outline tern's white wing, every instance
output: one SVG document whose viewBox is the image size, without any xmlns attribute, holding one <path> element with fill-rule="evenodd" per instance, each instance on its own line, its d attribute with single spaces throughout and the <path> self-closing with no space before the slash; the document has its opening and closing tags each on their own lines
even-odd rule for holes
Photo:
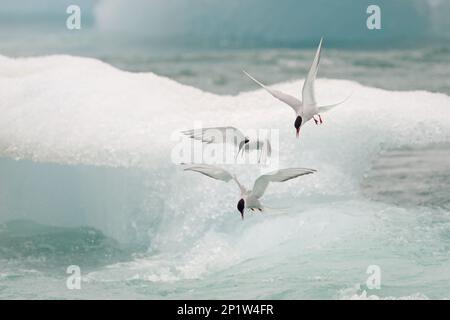
<svg viewBox="0 0 450 320">
<path fill-rule="evenodd" d="M 190 130 L 182 131 L 183 134 L 188 136 L 193 139 L 208 143 L 231 143 L 235 145 L 240 145 L 240 142 L 244 140 L 245 138 L 244 134 L 239 130 L 237 128 L 229 126 L 230 127 L 221 127 L 201 128 Z"/>
<path fill-rule="evenodd" d="M 233 177 L 229 172 L 219 167 L 210 165 L 192 165 L 185 168 L 183 169 L 186 171 L 195 171 L 214 179 L 219 180 L 226 182 L 229 182 Z"/>
<path fill-rule="evenodd" d="M 248 152 L 251 150 L 255 150 L 263 152 L 264 151 L 267 157 L 271 157 L 272 151 L 272 147 L 269 139 L 259 139 L 259 138 L 255 140 L 250 140 L 247 144 L 239 146 L 240 148 L 237 153 L 236 158 L 238 157 L 241 152 Z"/>
<path fill-rule="evenodd" d="M 246 190 L 244 186 L 240 184 L 240 183 L 237 178 L 227 171 L 219 167 L 211 165 L 191 165 L 183 169 L 186 171 L 192 171 L 200 173 L 214 179 L 226 182 L 228 182 L 233 179 L 236 183 L 240 189 L 242 193 L 246 192 Z"/>
<path fill-rule="evenodd" d="M 243 70 L 244 73 L 252 80 L 272 95 L 272 96 L 288 105 L 296 112 L 298 111 L 302 104 L 300 100 L 290 95 L 286 94 L 282 92 L 268 87 L 259 81 L 257 80 L 245 71 Z"/>
<path fill-rule="evenodd" d="M 316 106 L 315 91 L 315 81 L 320 61 L 321 49 L 323 39 L 321 39 L 317 50 L 312 64 L 304 83 L 302 93 L 303 104 L 306 106 Z"/>
<path fill-rule="evenodd" d="M 289 168 L 287 169 L 283 169 L 272 172 L 261 176 L 255 181 L 254 186 L 252 191 L 252 195 L 258 198 L 262 197 L 270 182 L 283 182 L 305 175 L 311 174 L 317 171 L 313 169 L 299 168 Z"/>
<path fill-rule="evenodd" d="M 266 150 L 270 158 L 272 149 L 271 145 L 270 140 L 266 138 L 265 139 L 261 139 L 259 138 L 255 140 L 250 140 L 250 141 L 245 147 L 245 149 L 246 151 L 251 150 L 258 150 L 256 151 Z"/>
</svg>

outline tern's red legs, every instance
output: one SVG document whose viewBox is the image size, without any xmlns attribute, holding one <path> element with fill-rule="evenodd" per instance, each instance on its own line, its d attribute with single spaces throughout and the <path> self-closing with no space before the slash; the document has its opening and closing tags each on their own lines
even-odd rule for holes
<svg viewBox="0 0 450 320">
<path fill-rule="evenodd" d="M 315 115 L 314 114 L 313 118 L 315 122 L 316 125 L 323 124 L 323 121 L 320 114 L 319 114 Z M 315 117 L 317 116 L 317 118 Z"/>
</svg>

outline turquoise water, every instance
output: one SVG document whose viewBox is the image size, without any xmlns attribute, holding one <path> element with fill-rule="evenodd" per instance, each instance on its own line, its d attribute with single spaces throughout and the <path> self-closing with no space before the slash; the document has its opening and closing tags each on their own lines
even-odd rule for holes
<svg viewBox="0 0 450 320">
<path fill-rule="evenodd" d="M 294 139 L 290 121 L 285 122 L 286 110 L 256 89 L 239 71 L 244 68 L 269 84 L 282 84 L 287 91 L 300 93 L 301 80 L 309 68 L 313 48 L 264 48 L 252 49 L 172 48 L 142 45 L 123 46 L 127 40 L 98 38 L 94 32 L 77 35 L 49 34 L 30 46 L 32 35 L 17 31 L 22 37 L 2 36 L 0 55 L 15 57 L 60 53 L 92 57 L 133 74 L 124 74 L 93 62 L 73 61 L 60 62 L 54 56 L 30 66 L 16 64 L 0 59 L 0 78 L 9 89 L 0 96 L 0 104 L 4 116 L 0 132 L 0 299 L 110 298 L 141 299 L 207 298 L 252 299 L 342 299 L 357 298 L 450 299 L 450 167 L 450 109 L 449 46 L 442 44 L 412 48 L 339 48 L 325 45 L 319 78 L 348 80 L 319 82 L 320 97 L 331 100 L 354 91 L 353 101 L 327 116 L 324 128 L 307 127 L 300 143 Z M 287 152 L 282 157 L 283 166 L 303 165 L 319 169 L 319 175 L 272 189 L 266 200 L 270 205 L 290 208 L 285 215 L 250 215 L 242 222 L 235 211 L 234 186 L 222 185 L 203 177 L 189 176 L 170 163 L 170 132 L 213 115 L 222 121 L 280 128 Z M 66 289 L 68 265 L 79 265 L 82 273 L 81 291 Z M 368 266 L 381 267 L 381 289 L 367 288 Z M 175 95 L 166 103 L 152 97 L 171 87 L 184 93 L 181 100 Z M 236 168 L 249 184 L 257 169 Z M 398 91 L 425 91 L 443 94 L 388 92 L 376 88 Z M 203 91 L 161 80 L 160 75 Z M 253 119 L 249 110 L 265 110 Z M 154 79 L 138 73 L 155 72 Z M 156 120 L 151 110 L 159 112 Z"/>
<path fill-rule="evenodd" d="M 295 80 L 304 76 L 309 69 L 311 58 L 318 41 L 310 41 L 301 48 L 283 47 L 279 48 L 263 47 L 250 48 L 228 47 L 219 48 L 204 46 L 162 44 L 143 38 L 132 38 L 125 35 L 112 37 L 91 29 L 74 32 L 48 27 L 29 32 L 28 28 L 4 28 L 0 34 L 1 46 L 1 54 L 8 56 L 36 56 L 54 54 L 67 54 L 97 58 L 124 70 L 135 72 L 152 72 L 207 91 L 222 94 L 234 94 L 255 89 L 254 85 L 243 76 L 241 70 L 247 69 L 268 83 L 276 83 Z M 378 45 L 348 45 L 343 47 L 325 38 L 324 46 L 325 50 L 320 69 L 321 77 L 336 79 L 354 80 L 365 85 L 392 90 L 424 90 L 450 94 L 450 82 L 449 78 L 450 48 L 448 41 L 436 41 L 429 43 L 425 41 L 419 41 L 414 45 L 400 45 L 393 43 Z M 33 41 L 38 36 L 39 42 Z"/>
</svg>

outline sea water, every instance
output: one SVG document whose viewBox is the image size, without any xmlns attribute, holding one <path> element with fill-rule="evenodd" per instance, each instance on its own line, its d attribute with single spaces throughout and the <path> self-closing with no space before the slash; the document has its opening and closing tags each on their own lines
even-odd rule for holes
<svg viewBox="0 0 450 320">
<path fill-rule="evenodd" d="M 326 105 L 352 95 L 349 101 L 323 116 L 325 125 L 317 127 L 311 122 L 303 128 L 300 139 L 296 139 L 291 111 L 255 86 L 239 71 L 243 69 L 279 89 L 299 96 L 314 49 L 138 50 L 135 54 L 94 52 L 91 59 L 64 55 L 18 58 L 15 44 L 8 43 L 0 59 L 0 298 L 65 298 L 176 298 L 283 299 L 314 298 L 329 299 L 370 298 L 405 299 L 450 298 L 450 164 L 450 114 L 449 49 L 446 45 L 429 48 L 380 50 L 325 49 L 316 88 L 318 100 Z M 232 125 L 245 128 L 272 128 L 280 130 L 280 167 L 314 167 L 319 173 L 270 187 L 263 200 L 268 206 L 288 208 L 284 213 L 248 214 L 243 222 L 235 208 L 237 187 L 184 171 L 171 160 L 174 132 L 191 128 L 199 120 L 205 126 Z M 227 167 L 237 173 L 248 187 L 260 171 L 257 165 Z M 68 290 L 66 272 L 69 264 L 81 267 L 81 290 Z M 379 288 L 370 287 L 370 265 L 379 271 Z M 34 56 L 49 53 L 42 49 L 24 55 Z"/>
</svg>

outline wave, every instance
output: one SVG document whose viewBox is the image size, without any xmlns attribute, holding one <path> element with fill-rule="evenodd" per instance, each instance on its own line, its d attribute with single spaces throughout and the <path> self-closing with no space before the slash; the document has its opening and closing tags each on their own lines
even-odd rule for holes
<svg viewBox="0 0 450 320">
<path fill-rule="evenodd" d="M 84 261 L 84 266 L 91 268 L 100 265 L 105 265 L 121 261 L 130 260 L 130 255 L 115 240 L 106 237 L 99 231 L 89 227 L 69 228 L 40 225 L 31 221 L 23 220 L 14 220 L 0 225 L 0 260 L 6 261 L 10 264 L 17 260 L 26 261 L 27 264 L 44 268 L 49 265 L 54 266 L 67 266 L 67 261 L 76 260 Z"/>
<path fill-rule="evenodd" d="M 360 284 L 358 284 L 353 287 L 341 290 L 340 293 L 339 298 L 343 300 L 429 300 L 430 298 L 423 294 L 419 293 L 415 293 L 410 295 L 404 296 L 395 297 L 391 296 L 384 297 L 377 295 L 368 293 L 366 290 L 362 290 Z"/>
<path fill-rule="evenodd" d="M 122 242 L 146 245 L 149 255 L 90 274 L 86 281 L 100 281 L 115 278 L 130 281 L 138 274 L 153 282 L 164 282 L 208 276 L 212 270 L 228 278 L 238 264 L 240 271 L 250 275 L 256 264 L 270 269 L 276 283 L 277 263 L 284 261 L 278 255 L 280 250 L 290 256 L 314 257 L 315 250 L 331 250 L 338 239 L 347 239 L 356 246 L 350 254 L 366 252 L 366 248 L 358 242 L 368 241 L 364 231 L 373 228 L 378 232 L 371 239 L 396 242 L 400 236 L 397 229 L 385 231 L 379 226 L 390 221 L 392 215 L 412 224 L 421 213 L 419 209 L 406 218 L 404 209 L 369 201 L 363 197 L 360 185 L 373 160 L 380 152 L 398 147 L 450 141 L 450 96 L 422 91 L 406 92 L 387 91 L 344 80 L 319 79 L 316 86 L 318 100 L 327 104 L 354 93 L 349 101 L 323 116 L 325 124 L 317 128 L 310 122 L 303 130 L 301 139 L 296 140 L 291 111 L 275 101 L 262 90 L 241 93 L 235 96 L 221 96 L 199 90 L 151 73 L 133 73 L 121 71 L 95 59 L 66 56 L 49 56 L 22 59 L 0 58 L 0 209 L 0 221 L 25 218 L 43 223 L 66 226 L 89 225 Z M 200 120 L 204 126 L 232 125 L 243 128 L 269 128 L 280 129 L 280 167 L 299 166 L 317 168 L 318 174 L 271 188 L 266 200 L 270 204 L 292 207 L 288 215 L 249 215 L 243 224 L 234 208 L 235 192 L 233 185 L 216 183 L 201 176 L 182 173 L 171 160 L 171 150 L 177 142 L 175 132 L 191 128 Z M 234 166 L 247 184 L 258 172 L 258 166 Z M 303 80 L 273 85 L 283 91 L 299 93 Z M 288 291 L 267 297 L 297 297 L 296 292 Z M 306 266 L 294 259 L 293 265 L 300 270 Z M 275 266 L 266 265 L 268 255 Z M 405 234 L 402 241 L 410 241 L 410 234 Z"/>
</svg>

